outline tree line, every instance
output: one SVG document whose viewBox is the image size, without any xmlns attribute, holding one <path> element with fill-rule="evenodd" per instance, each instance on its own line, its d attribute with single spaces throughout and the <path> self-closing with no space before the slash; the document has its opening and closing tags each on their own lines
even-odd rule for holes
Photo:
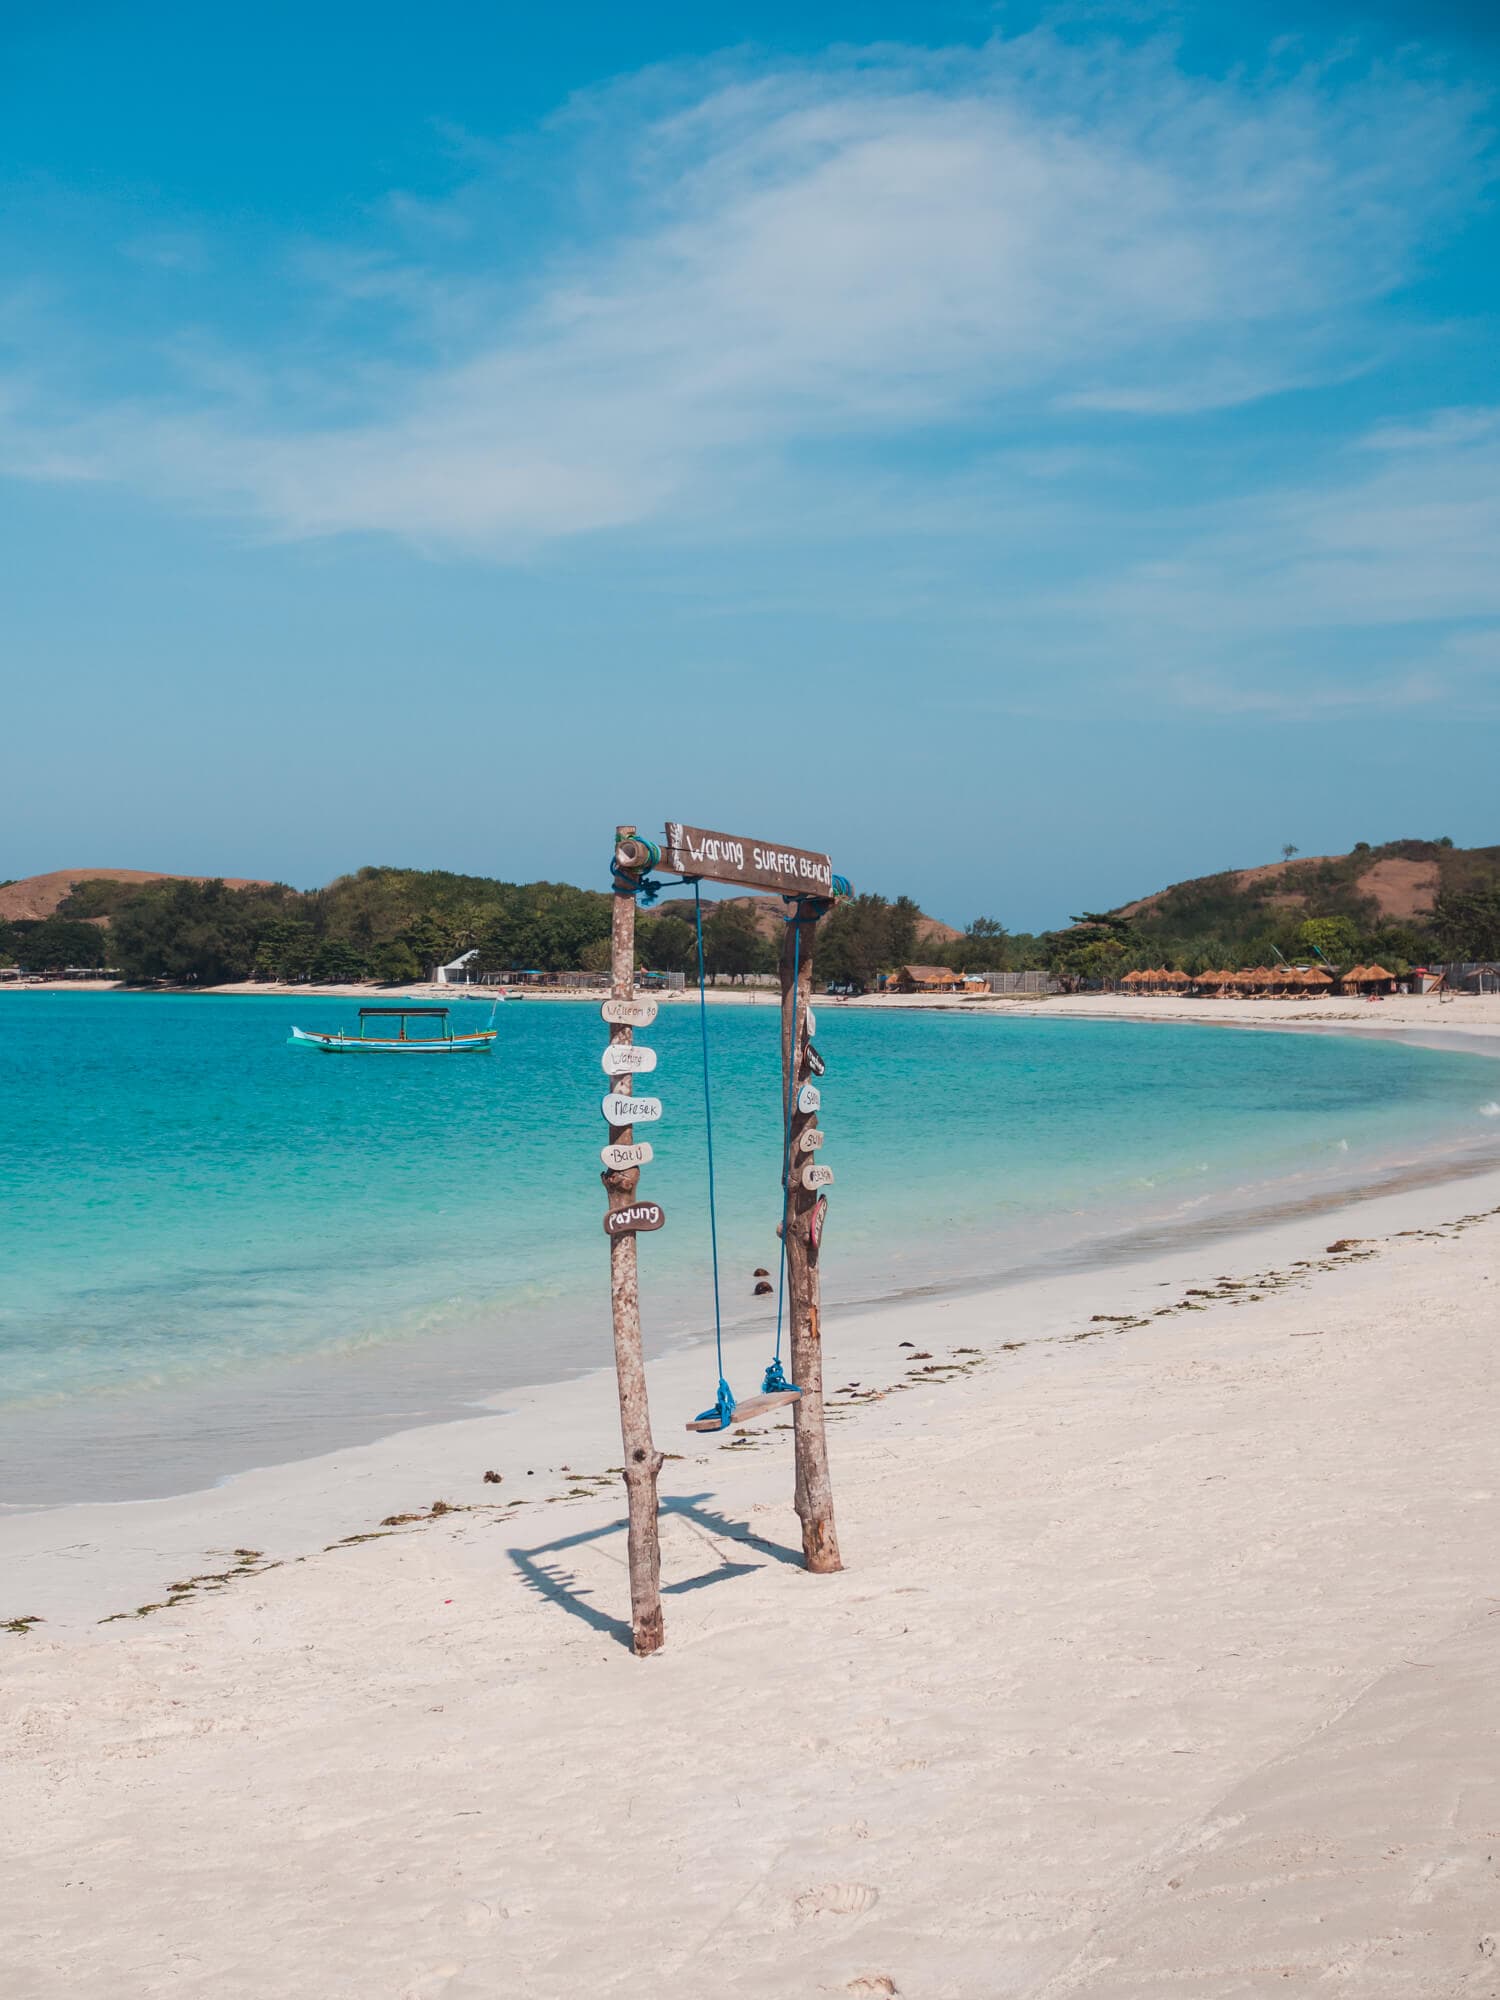
<svg viewBox="0 0 1500 2000">
<path fill-rule="evenodd" d="M 129 983 L 207 986 L 242 981 L 408 983 L 471 949 L 483 972 L 603 970 L 608 965 L 612 896 L 559 883 L 517 884 L 445 872 L 369 867 L 308 893 L 280 885 L 231 889 L 217 881 L 79 882 L 51 918 L 0 924 L 0 961 L 37 971 L 115 966 Z M 1444 888 L 1428 921 L 1392 924 L 1356 898 L 1311 914 L 1229 891 L 1223 878 L 1186 886 L 1129 915 L 1085 912 L 1057 932 L 1012 934 L 996 918 L 976 917 L 958 938 L 934 938 L 913 898 L 862 893 L 836 906 L 818 927 L 818 980 L 869 991 L 883 972 L 915 960 L 967 971 L 1042 969 L 1072 984 L 1114 979 L 1130 969 L 1165 966 L 1189 973 L 1318 957 L 1337 967 L 1377 959 L 1397 973 L 1422 960 L 1500 960 L 1500 881 L 1481 874 Z M 775 970 L 781 928 L 763 917 L 778 904 L 731 901 L 704 905 L 704 956 L 711 976 L 739 978 Z M 638 964 L 662 971 L 695 973 L 698 942 L 689 904 L 642 910 L 637 925 Z M 1326 906 L 1339 901 L 1332 881 L 1322 895 Z"/>
</svg>

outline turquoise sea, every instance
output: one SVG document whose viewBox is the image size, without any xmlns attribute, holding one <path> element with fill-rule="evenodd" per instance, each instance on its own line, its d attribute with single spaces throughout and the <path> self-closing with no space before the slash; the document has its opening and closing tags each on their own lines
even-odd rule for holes
<svg viewBox="0 0 1500 2000">
<path fill-rule="evenodd" d="M 472 1408 L 475 1399 L 600 1366 L 610 1355 L 601 1165 L 604 1028 L 592 1003 L 503 1005 L 496 1054 L 432 1060 L 328 1056 L 287 1046 L 288 1026 L 358 1026 L 353 1001 L 39 993 L 0 998 L 0 1504 L 161 1492 Z M 826 1143 L 820 1158 L 835 1168 L 824 1263 L 825 1296 L 833 1303 L 1028 1272 L 1441 1161 L 1500 1155 L 1500 1073 L 1488 1058 L 1344 1038 L 1059 1020 L 866 1012 L 825 1002 L 817 1007 Z M 710 1010 L 725 1319 L 770 1325 L 752 1291 L 755 1266 L 775 1267 L 780 1206 L 777 1013 L 771 1003 Z M 643 1301 L 653 1347 L 701 1338 L 712 1325 L 698 1015 L 692 1001 L 668 1005 L 647 1035 L 661 1062 L 640 1084 L 665 1102 L 641 1190 L 666 1206 L 667 1228 L 642 1241 Z M 471 1002 L 457 1014 L 481 1026 L 489 1006 Z"/>
</svg>

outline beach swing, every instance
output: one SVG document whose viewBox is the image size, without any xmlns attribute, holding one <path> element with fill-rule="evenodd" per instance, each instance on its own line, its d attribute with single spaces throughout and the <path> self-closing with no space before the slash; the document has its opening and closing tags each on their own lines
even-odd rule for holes
<svg viewBox="0 0 1500 2000">
<path fill-rule="evenodd" d="M 725 1377 L 720 1293 L 705 964 L 700 882 L 693 881 L 694 891 L 712 1270 L 718 1384 L 715 1402 L 685 1426 L 689 1432 L 714 1433 L 741 1425 L 797 1402 L 802 1391 L 786 1378 L 781 1360 L 783 1298 L 786 1266 L 785 1239 L 791 1188 L 791 1127 L 796 1087 L 796 1065 L 793 1061 L 783 1129 L 783 1174 L 784 1190 L 778 1284 L 775 1352 L 764 1373 L 761 1392 L 738 1402 Z M 798 1031 L 794 997 L 792 1048 L 796 1050 Z M 794 937 L 794 951 L 800 952 L 800 928 Z"/>
</svg>

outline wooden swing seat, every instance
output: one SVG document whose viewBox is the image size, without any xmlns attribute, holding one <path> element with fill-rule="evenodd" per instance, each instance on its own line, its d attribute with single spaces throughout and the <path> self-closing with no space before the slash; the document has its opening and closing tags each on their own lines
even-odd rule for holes
<svg viewBox="0 0 1500 2000">
<path fill-rule="evenodd" d="M 685 1427 L 689 1432 L 710 1433 L 732 1428 L 799 1400 L 800 1390 L 792 1389 L 748 1397 L 736 1403 L 733 1415 L 728 1425 L 721 1425 L 717 1415 L 691 1420 Z"/>
</svg>

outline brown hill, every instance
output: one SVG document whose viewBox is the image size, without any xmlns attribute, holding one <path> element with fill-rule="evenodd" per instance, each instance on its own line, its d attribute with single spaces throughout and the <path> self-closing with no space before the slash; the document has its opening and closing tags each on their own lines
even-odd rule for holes
<svg viewBox="0 0 1500 2000">
<path fill-rule="evenodd" d="M 713 908 L 725 903 L 749 910 L 761 935 L 774 941 L 781 935 L 785 910 L 781 896 L 773 895 L 748 895 L 716 899 Z M 916 933 L 919 944 L 951 941 L 963 937 L 963 932 L 925 914 L 920 914 L 916 920 Z M 692 923 L 695 906 L 690 898 L 659 902 L 647 914 L 653 916 L 670 915 Z"/>
<path fill-rule="evenodd" d="M 79 882 L 101 880 L 137 885 L 167 880 L 188 880 L 200 882 L 218 878 L 101 867 L 59 870 L 37 875 L 0 886 L 0 922 L 37 921 L 53 915 Z M 263 887 L 270 885 L 250 878 L 223 878 L 228 888 Z"/>
<path fill-rule="evenodd" d="M 1123 906 L 1111 914 L 1134 920 L 1142 931 L 1168 933 L 1217 928 L 1229 936 L 1247 922 L 1268 917 L 1345 914 L 1364 924 L 1400 924 L 1423 928 L 1443 892 L 1465 891 L 1500 881 L 1500 847 L 1462 848 L 1435 841 L 1402 840 L 1356 849 L 1347 854 L 1300 857 L 1183 881 Z"/>
</svg>

